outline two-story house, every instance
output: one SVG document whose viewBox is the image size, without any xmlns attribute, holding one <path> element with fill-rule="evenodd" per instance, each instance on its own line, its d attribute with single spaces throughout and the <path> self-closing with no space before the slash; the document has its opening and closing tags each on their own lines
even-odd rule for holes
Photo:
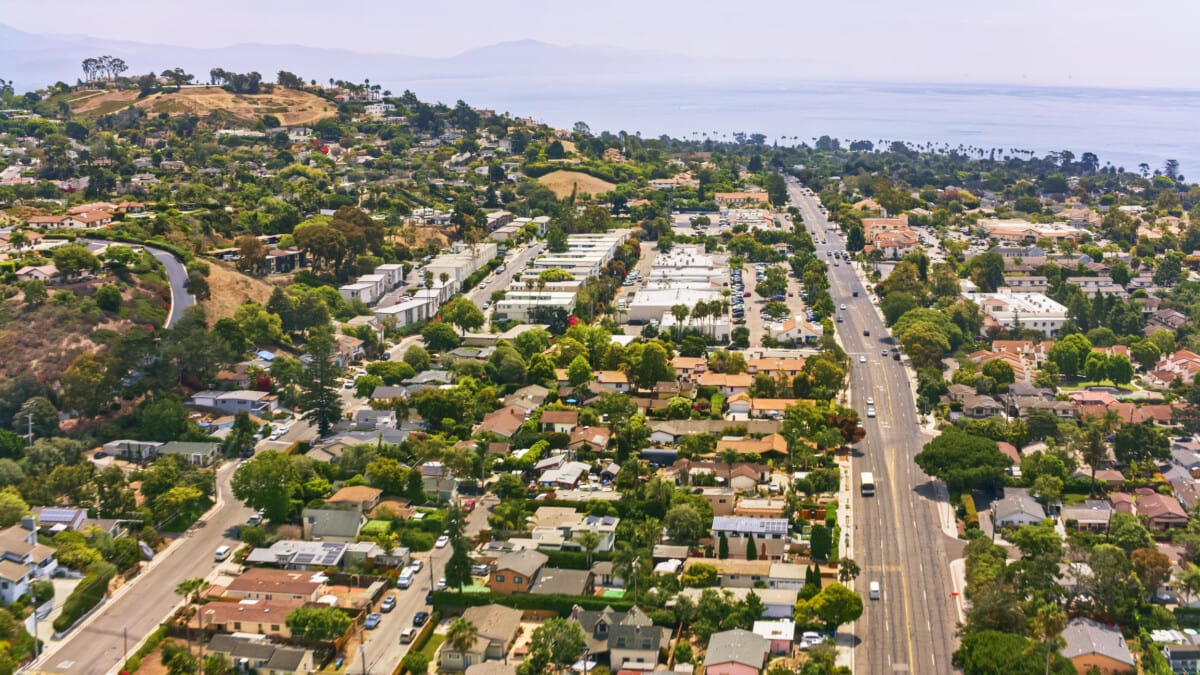
<svg viewBox="0 0 1200 675">
<path fill-rule="evenodd" d="M 0 531 L 0 597 L 6 605 L 29 593 L 33 581 L 44 578 L 49 579 L 57 567 L 53 549 L 37 542 L 36 521 L 31 517 L 26 517 L 21 524 L 15 525 Z"/>
<path fill-rule="evenodd" d="M 529 593 L 538 575 L 549 559 L 546 554 L 533 550 L 522 550 L 504 554 L 496 559 L 488 584 L 491 592 L 506 595 L 510 595 L 518 593 Z"/>
<path fill-rule="evenodd" d="M 476 628 L 476 639 L 469 648 L 461 651 L 446 643 L 440 652 L 439 671 L 460 672 L 485 661 L 499 661 L 505 658 L 520 629 L 520 624 L 523 614 L 521 610 L 493 604 L 467 608 L 461 617 Z"/>
<path fill-rule="evenodd" d="M 652 670 L 659 660 L 660 652 L 670 643 L 670 630 L 656 626 L 641 609 L 634 607 L 625 612 L 614 611 L 610 606 L 598 611 L 585 610 L 575 606 L 570 617 L 579 623 L 584 632 L 587 645 L 587 652 L 592 655 L 608 654 L 612 670 Z"/>
</svg>

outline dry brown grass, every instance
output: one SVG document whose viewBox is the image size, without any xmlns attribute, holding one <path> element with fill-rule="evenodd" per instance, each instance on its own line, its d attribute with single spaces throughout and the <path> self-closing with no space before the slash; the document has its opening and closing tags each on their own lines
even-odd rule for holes
<svg viewBox="0 0 1200 675">
<path fill-rule="evenodd" d="M 274 287 L 262 280 L 244 275 L 228 264 L 217 262 L 210 262 L 210 273 L 208 279 L 210 291 L 210 299 L 203 302 L 210 325 L 223 318 L 232 317 L 238 307 L 248 301 L 253 301 L 265 305 L 269 299 Z"/>
<path fill-rule="evenodd" d="M 538 181 L 553 191 L 560 199 L 569 196 L 574 188 L 578 194 L 602 195 L 615 189 L 615 184 L 580 172 L 559 170 L 541 176 Z"/>
<path fill-rule="evenodd" d="M 254 121 L 266 114 L 273 114 L 285 126 L 309 124 L 336 115 L 336 105 L 307 92 L 277 87 L 269 94 L 246 95 L 234 94 L 217 87 L 203 87 L 155 94 L 139 99 L 137 90 L 79 92 L 69 100 L 74 113 L 83 116 L 100 115 L 121 109 L 131 104 L 143 108 L 152 113 L 166 113 L 173 116 L 188 114 L 202 116 L 218 111 L 246 121 Z"/>
</svg>

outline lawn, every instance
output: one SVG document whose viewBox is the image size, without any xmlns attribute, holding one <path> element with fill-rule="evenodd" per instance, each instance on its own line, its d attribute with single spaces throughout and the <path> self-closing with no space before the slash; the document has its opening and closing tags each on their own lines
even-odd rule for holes
<svg viewBox="0 0 1200 675">
<path fill-rule="evenodd" d="M 379 534 L 388 534 L 391 530 L 391 522 L 384 520 L 373 519 L 368 521 L 361 529 L 360 534 L 367 536 Z"/>
<path fill-rule="evenodd" d="M 1116 385 L 1111 382 L 1105 381 L 1085 381 L 1074 385 L 1060 385 L 1059 390 L 1065 392 L 1079 391 L 1093 386 L 1108 387 L 1114 388 L 1129 393 L 1135 392 L 1140 389 L 1132 385 Z"/>
<path fill-rule="evenodd" d="M 446 638 L 445 634 L 434 633 L 419 652 L 420 653 L 428 657 L 430 663 L 434 663 L 434 657 L 439 646 L 443 643 Z"/>
</svg>

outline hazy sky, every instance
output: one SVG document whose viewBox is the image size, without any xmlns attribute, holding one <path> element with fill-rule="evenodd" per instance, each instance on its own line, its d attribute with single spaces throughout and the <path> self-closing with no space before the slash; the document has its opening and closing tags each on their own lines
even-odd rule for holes
<svg viewBox="0 0 1200 675">
<path fill-rule="evenodd" d="M 1192 34 L 1200 16 L 1200 3 L 1193 0 L 835 0 L 805 0 L 604 0 L 588 3 L 565 0 L 456 0 L 452 2 L 417 2 L 413 0 L 203 0 L 194 3 L 172 0 L 0 0 L 0 22 L 30 32 L 71 34 L 207 48 L 245 42 L 337 47 L 358 51 L 444 56 L 502 41 L 531 38 L 559 44 L 607 45 L 724 58 L 764 58 L 795 63 L 800 76 L 900 79 L 911 81 L 962 81 L 1200 88 L 1200 71 L 1195 66 L 1200 49 Z"/>
</svg>

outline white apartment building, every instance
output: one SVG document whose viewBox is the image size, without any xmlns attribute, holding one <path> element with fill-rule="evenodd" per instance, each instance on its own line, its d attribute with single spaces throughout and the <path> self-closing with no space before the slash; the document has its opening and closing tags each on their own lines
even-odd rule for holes
<svg viewBox="0 0 1200 675">
<path fill-rule="evenodd" d="M 995 324 L 1011 330 L 1019 325 L 1021 329 L 1037 330 L 1047 337 L 1055 337 L 1067 319 L 1067 308 L 1059 303 L 1039 293 L 1007 292 L 974 294 L 973 298 L 979 305 L 985 316 Z"/>
<path fill-rule="evenodd" d="M 543 291 L 509 290 L 505 297 L 494 305 L 493 312 L 493 319 L 497 321 L 511 320 L 526 323 L 531 323 L 530 313 L 539 307 L 558 308 L 570 314 L 575 310 L 576 291 Z"/>
</svg>

